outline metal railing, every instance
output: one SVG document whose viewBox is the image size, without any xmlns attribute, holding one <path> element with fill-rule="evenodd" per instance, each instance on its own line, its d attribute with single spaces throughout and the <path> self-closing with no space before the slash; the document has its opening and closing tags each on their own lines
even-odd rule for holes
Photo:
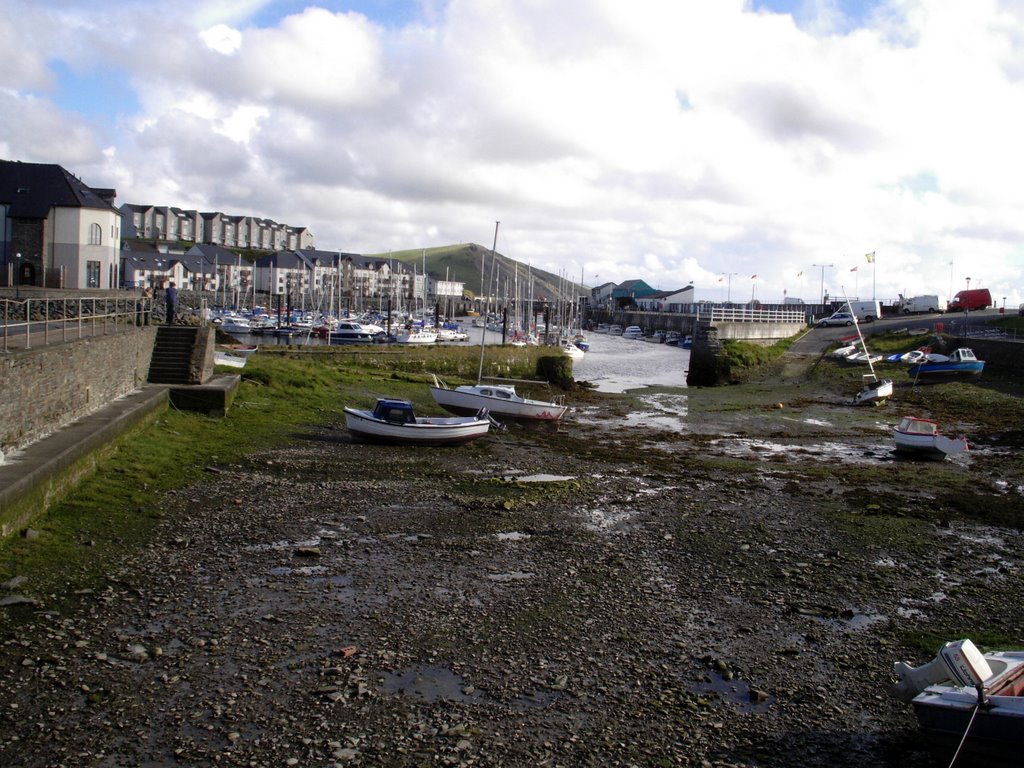
<svg viewBox="0 0 1024 768">
<path fill-rule="evenodd" d="M 153 299 L 142 296 L 95 296 L 55 297 L 35 296 L 22 299 L 0 298 L 0 333 L 3 353 L 13 348 L 26 349 L 47 344 L 123 332 L 152 323 Z"/>
<path fill-rule="evenodd" d="M 712 324 L 718 322 L 757 323 L 787 323 L 806 324 L 807 319 L 803 311 L 767 309 L 750 309 L 742 307 L 712 307 L 702 311 L 698 309 L 698 320 L 710 320 Z"/>
</svg>

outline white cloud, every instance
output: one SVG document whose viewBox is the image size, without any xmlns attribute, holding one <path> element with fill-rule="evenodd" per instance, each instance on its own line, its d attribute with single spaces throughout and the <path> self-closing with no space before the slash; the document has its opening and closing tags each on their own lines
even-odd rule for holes
<svg viewBox="0 0 1024 768">
<path fill-rule="evenodd" d="M 242 43 L 242 37 L 239 31 L 223 24 L 217 24 L 199 33 L 199 37 L 209 49 L 224 55 L 232 55 L 238 51 Z"/>
<path fill-rule="evenodd" d="M 761 300 L 819 292 L 823 262 L 826 290 L 854 277 L 862 294 L 870 274 L 879 294 L 948 292 L 966 277 L 1020 301 L 1022 277 L 1019 126 L 1024 124 L 1024 8 L 1019 1 L 882 0 L 863 13 L 861 3 L 824 0 L 802 3 L 797 17 L 752 10 L 746 1 L 566 0 L 553 6 L 518 0 L 458 0 L 426 4 L 419 21 L 402 27 L 312 6 L 268 23 L 255 24 L 278 6 L 268 2 L 113 2 L 81 11 L 76 4 L 10 0 L 14 11 L 0 21 L 0 41 L 28 41 L 16 55 L 0 44 L 0 133 L 5 157 L 62 163 L 97 186 L 117 185 L 120 200 L 248 212 L 308 227 L 325 247 L 367 252 L 471 241 L 489 244 L 494 219 L 503 220 L 500 250 L 524 262 L 605 282 L 639 277 L 664 288 L 696 282 L 698 297 L 719 298 L 718 275 L 737 273 L 734 298 L 749 290 L 751 273 Z M 64 108 L 52 56 L 81 72 L 122 70 L 140 105 L 117 122 L 91 122 Z M 848 272 L 871 249 L 879 254 L 877 269 Z M 125 105 L 110 104 L 111 117 L 124 113 Z"/>
</svg>

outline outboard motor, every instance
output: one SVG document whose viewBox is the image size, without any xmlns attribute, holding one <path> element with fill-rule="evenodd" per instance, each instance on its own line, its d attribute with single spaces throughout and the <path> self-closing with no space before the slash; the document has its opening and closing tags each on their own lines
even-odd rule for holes
<svg viewBox="0 0 1024 768">
<path fill-rule="evenodd" d="M 970 639 L 945 643 L 934 660 L 918 667 L 913 667 L 905 662 L 897 662 L 893 667 L 893 672 L 898 676 L 898 681 L 893 688 L 893 694 L 904 701 L 909 702 L 930 685 L 946 681 L 950 681 L 961 687 L 975 687 L 979 692 L 979 702 L 983 696 L 984 682 L 993 676 L 993 671 L 984 657 Z"/>
<path fill-rule="evenodd" d="M 479 410 L 476 414 L 476 419 L 483 420 L 485 419 L 490 422 L 491 426 L 496 429 L 501 431 L 505 431 L 505 426 L 492 417 L 489 410 L 485 407 Z"/>
</svg>

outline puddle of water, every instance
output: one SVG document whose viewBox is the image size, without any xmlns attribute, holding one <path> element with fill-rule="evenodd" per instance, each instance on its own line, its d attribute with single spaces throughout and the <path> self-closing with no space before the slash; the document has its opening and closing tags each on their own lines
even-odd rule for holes
<svg viewBox="0 0 1024 768">
<path fill-rule="evenodd" d="M 421 665 L 399 672 L 385 673 L 383 677 L 383 688 L 386 693 L 411 696 L 429 702 L 444 701 L 493 704 L 498 703 L 483 692 L 467 685 L 464 678 L 444 667 Z M 550 705 L 561 697 L 561 693 L 553 690 L 532 690 L 523 693 L 510 703 L 511 709 L 520 710 L 542 708 Z"/>
<path fill-rule="evenodd" d="M 640 412 L 629 414 L 617 422 L 620 426 L 633 427 L 641 426 L 675 431 L 679 429 L 681 424 L 681 418 L 677 416 L 663 415 L 651 412 Z"/>
<path fill-rule="evenodd" d="M 763 712 L 775 701 L 775 697 L 771 696 L 757 701 L 753 700 L 751 694 L 751 686 L 745 681 L 738 679 L 726 680 L 718 671 L 709 671 L 707 680 L 691 687 L 690 692 L 698 694 L 712 694 L 724 700 L 739 706 L 743 712 Z"/>
<path fill-rule="evenodd" d="M 711 445 L 719 449 L 726 455 L 738 458 L 748 458 L 754 456 L 785 456 L 792 460 L 829 461 L 851 464 L 861 464 L 879 461 L 890 461 L 894 452 L 891 445 L 879 446 L 863 445 L 851 443 L 828 442 L 815 444 L 799 443 L 784 443 L 753 439 L 735 438 L 723 438 L 710 441 Z"/>
<path fill-rule="evenodd" d="M 524 475 L 506 474 L 501 479 L 511 482 L 533 483 L 562 482 L 576 480 L 575 476 L 556 475 L 540 473 L 529 475 Z"/>
<path fill-rule="evenodd" d="M 521 541 L 531 538 L 529 533 L 515 532 L 503 532 L 496 534 L 496 538 L 500 541 Z"/>
<path fill-rule="evenodd" d="M 434 702 L 440 700 L 467 703 L 481 701 L 484 697 L 482 692 L 473 690 L 468 694 L 464 679 L 447 668 L 431 666 L 419 666 L 400 672 L 384 673 L 383 688 L 386 693 L 408 695 L 429 702 Z"/>
</svg>

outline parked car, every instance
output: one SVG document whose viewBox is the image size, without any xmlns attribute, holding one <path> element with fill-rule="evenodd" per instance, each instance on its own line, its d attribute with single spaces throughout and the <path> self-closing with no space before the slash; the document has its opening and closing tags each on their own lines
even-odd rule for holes
<svg viewBox="0 0 1024 768">
<path fill-rule="evenodd" d="M 818 327 L 822 328 L 832 326 L 851 326 L 855 321 L 854 316 L 847 312 L 837 312 L 829 316 L 818 321 Z"/>
</svg>

